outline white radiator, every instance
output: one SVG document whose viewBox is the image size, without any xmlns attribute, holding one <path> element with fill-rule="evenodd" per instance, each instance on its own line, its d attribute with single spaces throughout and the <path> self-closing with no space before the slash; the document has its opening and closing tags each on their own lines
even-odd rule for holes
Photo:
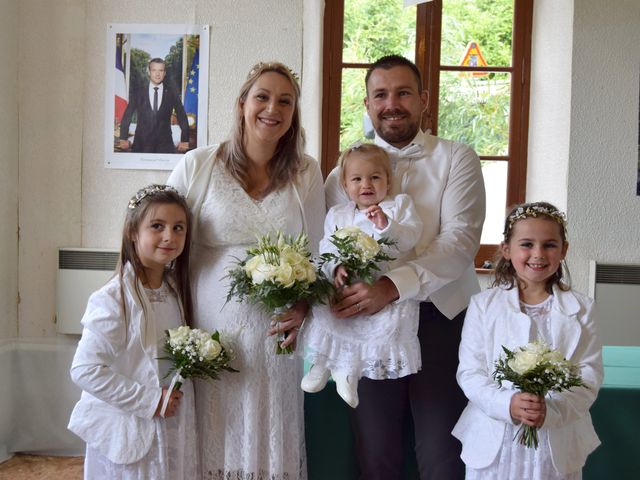
<svg viewBox="0 0 640 480">
<path fill-rule="evenodd" d="M 89 296 L 105 284 L 114 274 L 119 254 L 119 251 L 100 249 L 78 248 L 60 248 L 58 252 L 58 269 L 56 291 L 56 314 L 57 332 L 67 334 L 79 334 L 83 331 L 80 322 L 85 311 Z"/>
<path fill-rule="evenodd" d="M 603 345 L 640 346 L 640 265 L 624 264 L 604 264 L 591 260 L 590 264 L 589 285 L 589 295 L 595 299 L 595 309 L 599 335 Z"/>
</svg>

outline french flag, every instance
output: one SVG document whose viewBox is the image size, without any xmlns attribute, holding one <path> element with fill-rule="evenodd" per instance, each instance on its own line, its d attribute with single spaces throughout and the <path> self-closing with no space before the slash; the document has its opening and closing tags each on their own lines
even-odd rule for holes
<svg viewBox="0 0 640 480">
<path fill-rule="evenodd" d="M 124 35 L 120 34 L 117 34 L 116 47 L 115 72 L 114 88 L 115 96 L 115 116 L 118 124 L 120 123 L 128 103 L 128 93 L 126 84 L 125 73 L 123 65 L 123 49 Z"/>
</svg>

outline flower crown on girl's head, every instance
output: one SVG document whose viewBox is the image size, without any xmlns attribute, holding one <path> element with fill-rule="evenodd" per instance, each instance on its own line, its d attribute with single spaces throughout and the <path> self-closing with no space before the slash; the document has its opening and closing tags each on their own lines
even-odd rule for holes
<svg viewBox="0 0 640 480">
<path fill-rule="evenodd" d="M 166 191 L 168 192 L 172 192 L 184 198 L 180 192 L 173 187 L 169 185 L 159 184 L 152 184 L 138 190 L 134 196 L 130 200 L 128 206 L 129 209 L 134 209 L 138 207 L 144 198 L 152 196 L 158 193 Z"/>
<path fill-rule="evenodd" d="M 299 75 L 286 65 L 279 62 L 259 62 L 251 68 L 247 78 L 249 78 L 255 75 L 260 71 L 264 69 L 268 70 L 272 68 L 284 68 L 291 76 L 297 83 L 300 83 L 300 79 Z"/>
<path fill-rule="evenodd" d="M 532 217 L 545 216 L 550 218 L 560 224 L 563 229 L 565 237 L 567 236 L 566 218 L 565 214 L 550 204 L 543 202 L 537 202 L 535 203 L 525 204 L 516 208 L 506 219 L 505 224 L 505 228 L 503 234 L 506 239 L 517 221 Z"/>
</svg>

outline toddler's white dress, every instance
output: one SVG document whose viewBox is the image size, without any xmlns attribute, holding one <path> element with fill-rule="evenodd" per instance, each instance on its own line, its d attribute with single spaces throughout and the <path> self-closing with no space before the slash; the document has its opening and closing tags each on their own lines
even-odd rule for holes
<svg viewBox="0 0 640 480">
<path fill-rule="evenodd" d="M 421 367 L 420 345 L 417 336 L 419 317 L 419 302 L 412 299 L 388 305 L 373 315 L 359 315 L 345 319 L 337 319 L 326 304 L 313 306 L 313 316 L 305 322 L 301 337 L 305 358 L 312 364 L 349 375 L 374 379 L 393 379 L 416 373 Z M 384 230 L 377 230 L 371 220 L 351 202 L 334 206 L 329 211 L 325 220 L 325 233 L 320 245 L 320 253 L 337 250 L 329 240 L 336 228 L 355 225 L 376 239 L 387 237 L 398 243 L 387 251 L 396 260 L 380 266 L 379 276 L 394 265 L 402 263 L 403 259 L 414 247 L 422 232 L 422 223 L 409 196 L 401 193 L 392 199 L 385 200 L 379 204 L 389 219 L 389 224 Z M 333 265 L 326 275 L 333 281 Z"/>
</svg>

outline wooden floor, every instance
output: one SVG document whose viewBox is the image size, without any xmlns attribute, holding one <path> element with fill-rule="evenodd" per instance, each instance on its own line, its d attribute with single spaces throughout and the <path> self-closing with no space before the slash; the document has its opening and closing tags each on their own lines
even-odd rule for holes
<svg viewBox="0 0 640 480">
<path fill-rule="evenodd" d="M 84 457 L 57 457 L 19 454 L 0 464 L 0 480 L 82 480 L 83 476 L 83 465 Z"/>
</svg>

